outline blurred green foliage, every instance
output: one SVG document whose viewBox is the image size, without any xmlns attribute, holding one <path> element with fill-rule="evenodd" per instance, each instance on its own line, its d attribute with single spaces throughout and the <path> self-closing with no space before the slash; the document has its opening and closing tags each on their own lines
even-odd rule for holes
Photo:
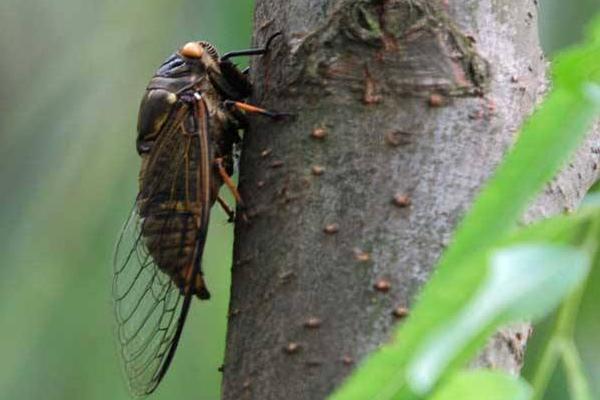
<svg viewBox="0 0 600 400">
<path fill-rule="evenodd" d="M 569 2 L 558 0 L 540 0 L 541 17 L 540 22 L 540 36 L 545 52 L 552 57 L 558 51 L 581 40 L 585 26 L 592 16 L 597 15 L 600 11 L 600 2 L 596 0 L 577 0 Z M 575 328 L 575 340 L 583 361 L 594 398 L 600 398 L 600 346 L 598 346 L 598 336 L 600 332 L 600 314 L 597 309 L 600 301 L 600 269 L 594 267 L 586 285 Z M 537 363 L 541 357 L 544 346 L 554 327 L 556 316 L 555 314 L 534 327 L 534 336 L 529 340 L 523 376 L 528 379 L 532 378 Z M 569 395 L 564 368 L 560 365 L 553 374 L 545 400 L 565 400 Z M 594 190 L 598 191 L 600 187 L 596 184 Z"/>
<path fill-rule="evenodd" d="M 600 11 L 600 2 L 597 0 L 573 0 L 569 1 L 559 0 L 533 0 L 539 5 L 541 16 L 539 24 L 540 36 L 545 52 L 551 55 L 558 51 L 566 46 L 579 42 L 583 39 L 583 29 L 591 17 Z"/>
<path fill-rule="evenodd" d="M 134 199 L 139 162 L 134 149 L 135 126 L 138 104 L 146 83 L 162 60 L 184 42 L 197 38 L 212 41 L 221 51 L 247 47 L 251 41 L 252 1 L 183 0 L 82 2 L 74 0 L 46 1 L 1 0 L 0 7 L 0 183 L 2 189 L 0 215 L 1 254 L 0 281 L 0 355 L 0 399 L 129 399 L 121 373 L 113 336 L 111 295 L 111 257 L 114 241 Z M 225 224 L 226 216 L 215 208 L 205 258 L 207 281 L 214 297 L 208 302 L 195 302 L 179 349 L 169 373 L 153 399 L 218 399 L 221 374 L 216 370 L 222 361 L 226 325 L 232 228 Z M 580 22 L 598 8 L 595 0 L 560 1 L 543 0 L 541 6 L 544 17 L 541 29 L 547 50 L 553 50 L 579 37 Z M 577 332 L 583 355 L 596 385 L 600 382 L 600 350 L 594 340 L 600 330 L 600 321 L 595 306 L 600 288 L 600 278 L 592 280 L 584 301 Z M 560 399 L 560 375 L 553 387 Z"/>
<path fill-rule="evenodd" d="M 2 60 L 0 64 L 0 181 L 2 185 L 2 206 L 0 216 L 2 267 L 0 271 L 0 324 L 1 328 L 0 399 L 130 399 L 123 379 L 114 340 L 111 297 L 112 271 L 111 260 L 114 242 L 135 198 L 139 163 L 134 146 L 137 110 L 145 85 L 161 62 L 180 45 L 194 38 L 212 41 L 221 51 L 249 47 L 251 34 L 252 2 L 186 1 L 182 0 L 85 2 L 66 0 L 60 2 L 4 0 L 0 3 L 0 52 Z M 219 398 L 220 374 L 225 338 L 231 256 L 232 226 L 225 224 L 226 216 L 215 207 L 205 258 L 205 268 L 213 299 L 193 305 L 183 339 L 169 374 L 153 399 L 215 399 Z"/>
</svg>

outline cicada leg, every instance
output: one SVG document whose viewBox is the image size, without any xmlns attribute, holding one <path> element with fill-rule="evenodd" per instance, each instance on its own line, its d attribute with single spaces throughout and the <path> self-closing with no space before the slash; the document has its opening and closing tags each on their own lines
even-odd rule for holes
<svg viewBox="0 0 600 400">
<path fill-rule="evenodd" d="M 223 165 L 223 159 L 220 157 L 215 159 L 215 164 L 217 168 L 218 172 L 222 179 L 224 184 L 226 185 L 231 192 L 240 208 L 244 210 L 245 205 L 239 192 L 234 182 Z M 242 218 L 245 222 L 249 221 L 246 215 L 242 210 Z M 220 200 L 219 203 L 223 206 Z M 229 209 L 229 206 L 226 207 Z"/>
<path fill-rule="evenodd" d="M 256 114 L 261 115 L 277 120 L 293 116 L 289 113 L 278 112 L 266 109 L 253 105 L 244 102 L 228 100 L 224 100 L 224 105 L 228 108 L 240 111 L 251 114 Z"/>
<path fill-rule="evenodd" d="M 228 222 L 230 223 L 234 221 L 235 214 L 233 210 L 231 208 L 221 196 L 217 196 L 217 200 L 219 204 L 224 211 L 228 216 Z"/>
<path fill-rule="evenodd" d="M 224 54 L 221 58 L 222 61 L 225 61 L 231 58 L 243 56 L 249 56 L 264 55 L 270 50 L 270 46 L 273 40 L 277 37 L 282 35 L 282 32 L 277 32 L 271 36 L 267 41 L 264 47 L 259 48 L 245 49 L 247 50 L 234 51 Z"/>
</svg>

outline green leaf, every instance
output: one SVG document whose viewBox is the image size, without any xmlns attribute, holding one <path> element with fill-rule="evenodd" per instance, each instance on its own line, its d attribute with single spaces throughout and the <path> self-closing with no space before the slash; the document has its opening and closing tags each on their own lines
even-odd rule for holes
<svg viewBox="0 0 600 400">
<path fill-rule="evenodd" d="M 555 342 L 554 342 L 562 358 L 565 368 L 570 395 L 572 400 L 591 400 L 592 398 L 588 382 L 583 369 L 582 361 L 573 339 L 568 339 L 556 338 Z"/>
<path fill-rule="evenodd" d="M 582 285 L 564 301 L 556 318 L 549 338 L 545 338 L 544 345 L 539 353 L 539 357 L 532 365 L 532 359 L 528 363 L 529 371 L 534 392 L 533 398 L 539 400 L 543 399 L 549 382 L 560 358 L 564 364 L 569 391 L 573 400 L 587 400 L 591 399 L 590 389 L 575 342 L 574 333 L 583 293 L 588 282 Z M 584 235 L 580 235 L 582 246 L 588 254 L 593 255 L 592 268 L 600 272 L 600 255 L 598 238 L 600 237 L 600 219 L 596 211 L 591 218 Z M 591 205 L 599 206 L 594 199 L 590 199 L 582 212 L 578 212 L 574 217 L 594 211 Z M 592 195 L 597 197 L 597 192 Z"/>
<path fill-rule="evenodd" d="M 466 304 L 457 316 L 424 339 L 419 350 L 408 366 L 408 383 L 415 393 L 423 395 L 429 392 L 454 360 L 468 347 L 469 343 L 503 323 L 519 320 L 539 318 L 556 306 L 565 295 L 584 279 L 589 268 L 590 260 L 586 253 L 572 248 L 544 246 L 519 246 L 495 252 L 492 257 L 490 274 L 475 296 Z"/>
<path fill-rule="evenodd" d="M 532 391 L 528 383 L 517 377 L 495 371 L 487 371 L 481 370 L 479 371 L 462 372 L 457 374 L 446 384 L 441 387 L 431 398 L 431 400 L 507 400 L 527 400 L 531 398 Z"/>
</svg>

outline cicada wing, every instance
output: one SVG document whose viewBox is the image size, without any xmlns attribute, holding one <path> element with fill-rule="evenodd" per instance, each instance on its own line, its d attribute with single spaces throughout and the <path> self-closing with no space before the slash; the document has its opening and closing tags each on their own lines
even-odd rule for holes
<svg viewBox="0 0 600 400">
<path fill-rule="evenodd" d="M 136 203 L 123 229 L 115 250 L 113 292 L 118 339 L 125 371 L 131 391 L 137 395 L 145 395 L 154 391 L 167 371 L 179 341 L 193 294 L 199 292 L 195 287 L 201 279 L 200 261 L 206 237 L 210 204 L 210 168 L 208 130 L 208 117 L 205 106 L 202 102 L 198 108 L 183 106 L 172 116 L 160 133 L 149 154 L 140 177 L 141 187 Z M 182 275 L 184 282 L 163 271 L 171 269 L 175 265 L 187 266 Z M 194 226 L 185 226 L 189 221 Z"/>
<path fill-rule="evenodd" d="M 131 391 L 137 395 L 144 395 L 152 392 L 158 384 L 157 373 L 160 369 L 165 355 L 171 346 L 177 327 L 177 321 L 182 312 L 183 300 L 179 290 L 169 277 L 158 268 L 145 246 L 140 227 L 143 222 L 135 209 L 124 227 L 116 250 L 113 292 L 117 325 L 117 336 L 120 346 L 122 360 Z"/>
</svg>

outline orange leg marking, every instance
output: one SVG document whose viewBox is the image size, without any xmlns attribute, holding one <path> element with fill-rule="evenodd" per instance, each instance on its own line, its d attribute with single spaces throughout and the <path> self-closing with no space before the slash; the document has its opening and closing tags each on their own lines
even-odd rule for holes
<svg viewBox="0 0 600 400">
<path fill-rule="evenodd" d="M 243 207 L 243 201 L 235 184 L 223 166 L 222 162 L 222 158 L 217 158 L 215 161 L 219 173 L 224 183 L 229 189 L 233 195 L 239 205 Z"/>
<path fill-rule="evenodd" d="M 239 102 L 235 102 L 234 105 L 239 109 L 247 112 L 254 113 L 264 114 L 268 111 L 264 109 L 247 103 Z"/>
<path fill-rule="evenodd" d="M 239 110 L 247 113 L 263 115 L 275 119 L 279 119 L 291 116 L 291 114 L 272 111 L 259 107 L 246 103 L 237 101 L 225 100 L 224 104 L 228 106 L 234 107 Z"/>
<path fill-rule="evenodd" d="M 215 161 L 219 173 L 224 183 L 229 189 L 235 198 L 237 203 L 240 207 L 244 208 L 244 203 L 238 190 L 233 181 L 223 166 L 222 162 L 222 158 L 217 158 Z M 248 220 L 247 216 L 242 211 L 242 219 L 247 222 Z M 221 201 L 217 198 L 222 206 Z M 226 208 L 229 209 L 229 207 Z"/>
</svg>

